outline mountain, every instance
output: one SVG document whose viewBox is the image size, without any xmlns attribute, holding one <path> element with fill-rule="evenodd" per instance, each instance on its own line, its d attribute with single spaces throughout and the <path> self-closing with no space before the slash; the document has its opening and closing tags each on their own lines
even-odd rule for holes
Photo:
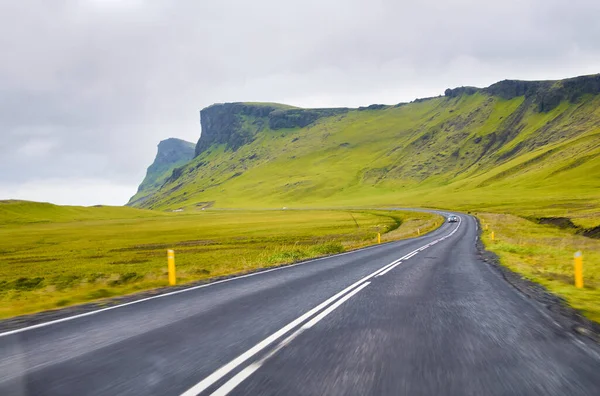
<svg viewBox="0 0 600 396">
<path fill-rule="evenodd" d="M 162 186 L 147 194 L 144 200 L 132 200 L 134 206 L 161 209 L 211 204 L 224 207 L 330 206 L 391 204 L 503 210 L 516 205 L 530 212 L 540 208 L 587 210 L 598 206 L 600 197 L 600 74 L 555 81 L 527 81 L 505 80 L 485 88 L 463 87 L 446 90 L 445 95 L 394 105 L 374 105 L 359 108 L 303 109 L 268 103 L 234 103 L 216 104 L 200 111 L 202 134 L 196 146 L 194 158 L 167 179 Z"/>
<path fill-rule="evenodd" d="M 143 206 L 143 202 L 150 196 L 159 192 L 162 185 L 167 181 L 169 177 L 177 175 L 177 172 L 181 171 L 181 167 L 194 158 L 195 147 L 194 143 L 174 138 L 169 138 L 158 143 L 158 150 L 154 162 L 148 167 L 146 175 L 139 187 L 137 192 L 130 200 L 127 205 L 132 206 Z"/>
</svg>

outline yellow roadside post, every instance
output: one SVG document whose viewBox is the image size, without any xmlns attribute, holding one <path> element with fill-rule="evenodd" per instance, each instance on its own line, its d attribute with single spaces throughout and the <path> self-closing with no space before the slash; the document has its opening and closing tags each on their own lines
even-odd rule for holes
<svg viewBox="0 0 600 396">
<path fill-rule="evenodd" d="M 495 234 L 493 230 L 491 233 L 491 240 L 494 241 L 495 241 Z"/>
<path fill-rule="evenodd" d="M 169 249 L 168 251 L 167 249 L 168 267 L 168 275 L 169 285 L 173 286 L 176 284 L 175 263 L 174 254 L 174 250 Z"/>
<path fill-rule="evenodd" d="M 417 232 L 417 234 L 420 235 L 420 230 L 418 227 Z"/>
<path fill-rule="evenodd" d="M 488 224 L 484 224 L 484 228 L 487 232 L 488 228 Z"/>
<path fill-rule="evenodd" d="M 378 231 L 377 238 L 378 244 L 382 243 L 381 242 L 381 235 Z"/>
<path fill-rule="evenodd" d="M 575 286 L 578 288 L 583 288 L 584 285 L 583 280 L 583 258 L 582 253 L 581 251 L 577 251 L 574 255 L 574 262 L 575 282 Z"/>
</svg>

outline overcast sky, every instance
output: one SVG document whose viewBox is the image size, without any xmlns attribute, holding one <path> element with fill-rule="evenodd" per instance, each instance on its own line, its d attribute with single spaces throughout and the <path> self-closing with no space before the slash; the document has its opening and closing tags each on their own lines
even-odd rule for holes
<svg viewBox="0 0 600 396">
<path fill-rule="evenodd" d="M 215 102 L 240 101 L 273 101 L 308 107 L 321 106 L 354 106 L 382 103 L 390 104 L 442 94 L 445 88 L 465 85 L 486 86 L 503 79 L 556 79 L 600 72 L 600 0 L 428 0 L 412 1 L 300 0 L 163 0 L 0 0 L 0 199 L 17 198 L 67 204 L 124 204 L 135 192 L 153 158 L 159 141 L 172 136 L 196 142 L 200 134 L 198 110 Z"/>
</svg>

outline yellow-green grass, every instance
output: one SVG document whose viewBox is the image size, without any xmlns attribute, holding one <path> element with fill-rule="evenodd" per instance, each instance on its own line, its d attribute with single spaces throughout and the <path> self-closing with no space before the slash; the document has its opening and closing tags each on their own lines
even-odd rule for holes
<svg viewBox="0 0 600 396">
<path fill-rule="evenodd" d="M 478 215 L 483 224 L 487 224 L 488 230 L 484 229 L 482 239 L 488 249 L 498 254 L 503 265 L 527 278 L 544 286 L 550 291 L 562 297 L 572 306 L 594 321 L 600 322 L 600 240 L 588 238 L 548 225 L 540 225 L 513 215 L 484 213 Z M 573 256 L 576 251 L 582 251 L 584 258 L 584 289 L 579 289 L 574 286 L 574 264 Z M 490 240 L 492 230 L 495 235 L 495 241 Z"/>
<path fill-rule="evenodd" d="M 257 133 L 253 141 L 235 150 L 215 145 L 190 162 L 180 177 L 168 183 L 140 206 L 158 209 L 170 209 L 195 206 L 200 202 L 211 202 L 216 207 L 252 208 L 269 206 L 322 207 L 369 205 L 394 205 L 482 210 L 513 213 L 527 216 L 534 215 L 542 208 L 554 216 L 598 210 L 600 206 L 600 96 L 585 97 L 579 104 L 564 102 L 547 113 L 538 113 L 535 106 L 520 98 L 505 100 L 480 94 L 454 98 L 442 98 L 374 111 L 351 111 L 344 115 L 323 118 L 304 128 L 277 130 L 265 129 Z"/>
<path fill-rule="evenodd" d="M 154 217 L 162 215 L 162 213 L 155 211 L 125 207 L 105 206 L 88 207 L 78 206 L 61 206 L 48 203 L 17 200 L 0 200 L 0 227 L 13 224 L 34 223 L 68 222 L 73 221 L 118 219 L 131 218 Z"/>
<path fill-rule="evenodd" d="M 164 286 L 167 282 L 166 250 L 171 247 L 176 251 L 177 280 L 181 283 L 246 272 L 258 268 L 272 266 L 339 252 L 375 243 L 377 232 L 383 233 L 383 241 L 417 236 L 417 227 L 422 233 L 431 230 L 441 221 L 441 217 L 424 213 L 387 211 L 280 210 L 245 211 L 231 210 L 209 210 L 190 213 L 167 213 L 143 211 L 143 217 L 85 220 L 96 215 L 97 208 L 81 208 L 79 214 L 84 220 L 39 223 L 32 222 L 36 217 L 32 215 L 22 222 L 3 223 L 0 227 L 0 317 L 4 318 Z M 140 214 L 134 209 L 125 209 L 136 215 Z M 38 218 L 47 218 L 45 214 L 39 213 Z"/>
</svg>

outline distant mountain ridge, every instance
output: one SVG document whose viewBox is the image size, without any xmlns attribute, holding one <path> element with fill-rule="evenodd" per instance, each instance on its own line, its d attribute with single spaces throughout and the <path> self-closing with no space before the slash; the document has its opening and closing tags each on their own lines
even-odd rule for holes
<svg viewBox="0 0 600 396">
<path fill-rule="evenodd" d="M 194 151 L 194 158 L 163 179 L 161 186 L 130 205 L 151 208 L 169 208 L 191 206 L 204 202 L 226 207 L 399 203 L 435 206 L 453 203 L 481 202 L 491 207 L 513 200 L 529 201 L 532 205 L 571 200 L 572 194 L 579 194 L 583 205 L 589 200 L 600 200 L 600 74 L 555 81 L 527 81 L 505 80 L 485 88 L 463 87 L 445 90 L 446 95 L 393 105 L 374 105 L 359 108 L 303 109 L 272 103 L 235 103 L 215 104 L 200 111 L 202 132 Z"/>
<path fill-rule="evenodd" d="M 158 143 L 158 150 L 154 162 L 148 167 L 146 176 L 140 185 L 136 194 L 130 200 L 128 205 L 133 206 L 140 206 L 146 197 L 158 191 L 168 178 L 173 175 L 173 170 L 188 163 L 194 156 L 194 143 L 175 138 L 169 138 Z"/>
</svg>

